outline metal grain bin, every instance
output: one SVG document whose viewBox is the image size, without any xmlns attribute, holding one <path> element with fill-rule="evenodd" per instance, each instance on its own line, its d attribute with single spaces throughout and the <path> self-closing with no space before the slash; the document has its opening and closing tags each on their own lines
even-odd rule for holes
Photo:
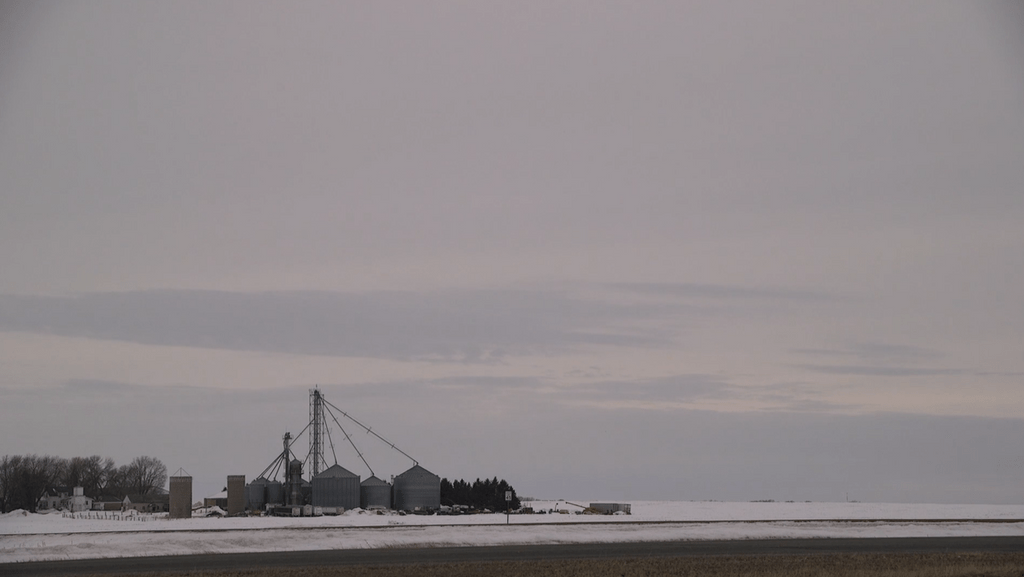
<svg viewBox="0 0 1024 577">
<path fill-rule="evenodd" d="M 362 509 L 381 508 L 386 509 L 391 507 L 391 485 L 375 476 L 371 476 L 362 482 L 360 486 L 360 505 Z"/>
<path fill-rule="evenodd" d="M 319 474 L 312 479 L 312 505 L 322 507 L 342 507 L 346 509 L 354 509 L 360 507 L 360 485 L 359 476 L 345 469 L 339 465 L 335 464 Z"/>
<path fill-rule="evenodd" d="M 283 484 L 279 481 L 275 480 L 267 483 L 266 500 L 267 504 L 281 505 L 285 504 L 285 493 Z"/>
<path fill-rule="evenodd" d="M 269 481 L 265 478 L 259 477 L 246 486 L 246 491 L 247 507 L 251 510 L 263 510 L 267 502 L 267 488 Z"/>
<path fill-rule="evenodd" d="M 418 509 L 423 510 L 439 509 L 440 505 L 440 478 L 417 464 L 403 473 L 395 477 L 393 486 L 394 506 L 395 510 L 413 511 Z"/>
</svg>

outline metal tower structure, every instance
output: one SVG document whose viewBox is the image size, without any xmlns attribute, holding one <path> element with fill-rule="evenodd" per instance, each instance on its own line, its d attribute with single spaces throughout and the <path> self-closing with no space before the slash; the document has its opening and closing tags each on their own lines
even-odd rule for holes
<svg viewBox="0 0 1024 577">
<path fill-rule="evenodd" d="M 287 471 L 289 462 L 294 456 L 291 451 L 292 437 L 290 432 L 285 432 L 283 438 L 283 450 L 275 459 L 257 478 L 276 478 L 278 471 L 282 471 L 287 479 Z"/>
<path fill-rule="evenodd" d="M 358 455 L 373 477 L 374 472 L 352 438 L 341 424 L 335 413 L 340 414 L 391 448 L 412 461 L 415 466 L 419 462 L 373 430 L 326 400 L 317 387 L 309 391 L 309 421 L 304 429 L 294 437 L 287 431 L 283 438 L 283 450 L 258 478 L 276 478 L 279 471 L 287 481 L 290 461 L 296 458 L 292 450 L 293 445 L 305 432 L 309 430 L 309 451 L 303 464 L 309 468 L 311 479 L 329 467 L 324 454 L 327 445 L 331 448 L 334 464 L 338 462 L 330 427 L 326 418 L 330 417 L 337 429 Z"/>
<path fill-rule="evenodd" d="M 324 411 L 324 399 L 317 387 L 309 391 L 309 416 L 310 420 L 309 455 L 311 478 L 316 476 L 323 470 L 327 468 L 327 464 L 324 455 L 323 437 L 326 426 Z"/>
</svg>

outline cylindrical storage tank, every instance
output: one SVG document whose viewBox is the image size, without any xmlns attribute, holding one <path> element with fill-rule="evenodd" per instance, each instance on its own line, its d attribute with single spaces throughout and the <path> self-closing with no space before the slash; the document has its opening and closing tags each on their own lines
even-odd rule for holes
<svg viewBox="0 0 1024 577">
<path fill-rule="evenodd" d="M 169 518 L 191 518 L 192 493 L 192 476 L 174 476 L 169 478 Z"/>
<path fill-rule="evenodd" d="M 317 507 L 341 507 L 345 509 L 354 509 L 360 507 L 360 485 L 359 476 L 345 469 L 339 465 L 335 464 L 312 479 L 312 506 Z"/>
<path fill-rule="evenodd" d="M 417 464 L 403 473 L 395 477 L 393 486 L 394 508 L 401 511 L 427 510 L 438 509 L 440 505 L 440 478 Z"/>
<path fill-rule="evenodd" d="M 229 475 L 227 478 L 227 511 L 229 516 L 243 515 L 245 507 L 245 475 Z"/>
<path fill-rule="evenodd" d="M 281 505 L 285 504 L 285 497 L 284 488 L 281 482 L 276 480 L 267 483 L 266 498 L 266 504 L 274 504 Z"/>
<path fill-rule="evenodd" d="M 247 507 L 251 510 L 263 510 L 267 502 L 267 489 L 269 481 L 265 478 L 259 477 L 246 486 Z"/>
<path fill-rule="evenodd" d="M 371 476 L 362 482 L 360 486 L 360 505 L 362 509 L 381 508 L 386 509 L 391 507 L 391 485 L 375 476 Z"/>
</svg>

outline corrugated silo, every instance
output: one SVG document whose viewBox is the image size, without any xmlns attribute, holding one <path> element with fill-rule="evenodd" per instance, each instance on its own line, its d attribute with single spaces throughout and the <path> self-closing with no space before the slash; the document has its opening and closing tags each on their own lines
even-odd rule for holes
<svg viewBox="0 0 1024 577">
<path fill-rule="evenodd" d="M 243 514 L 245 509 L 245 475 L 229 475 L 227 478 L 227 515 L 234 516 Z"/>
<path fill-rule="evenodd" d="M 169 478 L 169 518 L 191 518 L 192 492 L 192 476 L 174 476 Z"/>
<path fill-rule="evenodd" d="M 379 508 L 389 509 L 391 505 L 391 485 L 375 476 L 371 476 L 362 482 L 360 486 L 360 507 L 364 509 Z"/>
<path fill-rule="evenodd" d="M 335 464 L 312 479 L 312 506 L 317 507 L 342 507 L 346 509 L 353 509 L 360 507 L 360 485 L 359 476 L 345 469 L 339 465 Z"/>
<path fill-rule="evenodd" d="M 263 510 L 267 502 L 267 489 L 269 481 L 263 477 L 259 477 L 249 484 L 246 488 L 247 507 L 251 510 Z"/>
<path fill-rule="evenodd" d="M 440 477 L 430 472 L 417 464 L 403 473 L 395 477 L 393 486 L 394 506 L 396 510 L 412 511 L 418 509 L 438 509 L 440 505 Z"/>
<path fill-rule="evenodd" d="M 266 504 L 285 505 L 285 493 L 283 484 L 279 481 L 275 480 L 267 483 L 266 500 Z"/>
</svg>

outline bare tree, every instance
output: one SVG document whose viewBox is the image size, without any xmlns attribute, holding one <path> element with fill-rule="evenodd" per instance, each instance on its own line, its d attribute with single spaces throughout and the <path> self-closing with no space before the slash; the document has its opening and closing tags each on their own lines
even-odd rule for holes
<svg viewBox="0 0 1024 577">
<path fill-rule="evenodd" d="M 20 476 L 21 462 L 23 457 L 19 455 L 5 455 L 0 461 L 0 512 L 6 513 L 17 507 L 15 504 L 19 499 L 18 495 L 20 492 Z"/>
<path fill-rule="evenodd" d="M 82 486 L 86 495 L 95 496 L 99 494 L 107 484 L 110 474 L 115 469 L 114 460 L 108 457 L 104 459 L 98 455 L 87 457 L 75 457 L 67 461 L 60 483 L 69 487 Z"/>
<path fill-rule="evenodd" d="M 5 512 L 20 508 L 35 512 L 40 499 L 47 489 L 59 480 L 65 461 L 59 457 L 47 456 L 27 455 L 23 456 L 4 457 L 0 464 L 0 499 L 2 499 L 2 507 Z"/>
<path fill-rule="evenodd" d="M 121 497 L 132 491 L 131 486 L 131 479 L 132 475 L 130 465 L 124 465 L 116 467 L 109 471 L 105 487 L 105 491 L 113 495 Z"/>
<path fill-rule="evenodd" d="M 116 467 L 114 460 L 109 457 L 105 457 L 99 465 L 100 469 L 97 473 L 97 493 L 101 490 L 107 492 L 106 489 L 114 475 L 115 475 Z"/>
<path fill-rule="evenodd" d="M 66 462 L 59 484 L 71 487 L 82 486 L 82 480 L 85 474 L 85 470 L 87 466 L 87 458 L 79 457 L 73 457 Z"/>
<path fill-rule="evenodd" d="M 158 459 L 146 456 L 135 457 L 130 465 L 126 465 L 126 487 L 130 492 L 138 494 L 147 494 L 158 488 L 162 488 L 167 480 L 167 470 L 165 465 Z"/>
</svg>

